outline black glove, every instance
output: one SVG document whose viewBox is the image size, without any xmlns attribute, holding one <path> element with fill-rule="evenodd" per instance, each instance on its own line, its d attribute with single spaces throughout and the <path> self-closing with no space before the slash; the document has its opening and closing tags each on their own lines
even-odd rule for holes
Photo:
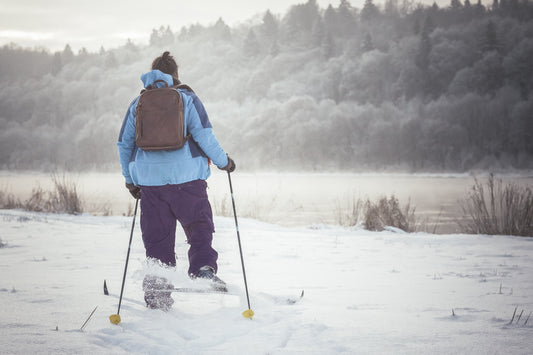
<svg viewBox="0 0 533 355">
<path fill-rule="evenodd" d="M 129 191 L 132 196 L 136 199 L 140 199 L 141 197 L 141 188 L 130 183 L 126 183 L 125 185 L 126 187 Z"/>
<path fill-rule="evenodd" d="M 236 167 L 235 163 L 228 155 L 228 164 L 224 167 L 218 169 L 224 170 L 230 172 L 230 173 L 234 171 Z"/>
</svg>

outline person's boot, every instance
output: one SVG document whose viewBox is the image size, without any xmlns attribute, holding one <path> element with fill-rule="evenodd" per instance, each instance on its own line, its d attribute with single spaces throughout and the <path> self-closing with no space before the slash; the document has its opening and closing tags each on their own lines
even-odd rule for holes
<svg viewBox="0 0 533 355">
<path fill-rule="evenodd" d="M 196 275 L 196 278 L 206 279 L 211 281 L 211 286 L 213 290 L 220 292 L 227 292 L 227 290 L 226 283 L 218 277 L 216 275 L 213 268 L 209 266 L 203 266 Z"/>
<path fill-rule="evenodd" d="M 146 275 L 143 281 L 143 290 L 145 293 L 144 297 L 147 307 L 153 309 L 160 309 L 164 311 L 170 310 L 174 302 L 171 296 L 172 292 L 167 290 L 173 290 L 173 285 L 166 280 L 165 278 L 152 275 Z"/>
</svg>

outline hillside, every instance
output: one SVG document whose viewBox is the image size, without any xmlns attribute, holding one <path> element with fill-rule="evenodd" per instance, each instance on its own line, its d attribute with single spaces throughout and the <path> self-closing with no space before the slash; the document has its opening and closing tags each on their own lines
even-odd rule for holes
<svg viewBox="0 0 533 355">
<path fill-rule="evenodd" d="M 504 0 L 490 4 L 453 1 L 446 7 L 413 5 L 391 0 L 377 7 L 371 0 L 360 10 L 344 0 L 334 7 L 320 8 L 313 0 L 292 7 L 284 14 L 274 14 L 265 9 L 264 15 L 231 28 L 222 19 L 211 25 L 162 24 L 161 28 L 153 30 L 149 44 L 128 42 L 120 48 L 103 48 L 96 54 L 83 49 L 75 55 L 67 44 L 64 51 L 53 53 L 40 49 L 19 48 L 15 43 L 0 48 L 0 167 L 7 169 L 47 169 L 60 168 L 76 170 L 117 168 L 116 140 L 127 106 L 141 89 L 140 75 L 149 69 L 153 59 L 167 49 L 176 56 L 180 66 L 180 79 L 194 89 L 206 106 L 217 135 L 225 148 L 244 169 L 434 172 L 452 171 L 530 169 L 533 161 L 533 68 L 530 62 L 533 55 L 533 4 L 529 1 Z"/>
</svg>

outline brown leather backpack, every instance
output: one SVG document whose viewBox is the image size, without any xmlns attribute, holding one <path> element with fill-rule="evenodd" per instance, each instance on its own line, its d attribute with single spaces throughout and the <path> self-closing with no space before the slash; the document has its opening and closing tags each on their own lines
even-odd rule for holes
<svg viewBox="0 0 533 355">
<path fill-rule="evenodd" d="M 135 134 L 136 145 L 140 148 L 147 151 L 172 150 L 176 150 L 182 148 L 188 140 L 189 136 L 185 134 L 184 113 L 183 100 L 181 94 L 177 91 L 178 87 L 192 91 L 187 85 L 170 86 L 163 80 L 157 80 L 153 84 L 142 90 L 135 112 L 136 121 Z M 163 82 L 166 86 L 159 88 L 155 85 L 159 82 Z"/>
</svg>

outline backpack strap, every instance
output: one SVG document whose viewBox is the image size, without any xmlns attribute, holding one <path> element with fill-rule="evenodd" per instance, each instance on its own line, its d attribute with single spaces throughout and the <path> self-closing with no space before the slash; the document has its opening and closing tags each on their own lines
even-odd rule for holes
<svg viewBox="0 0 533 355">
<path fill-rule="evenodd" d="M 152 84 L 147 87 L 147 89 L 153 89 L 158 88 L 156 84 L 158 83 L 162 83 L 166 86 L 164 87 L 168 87 L 168 83 L 164 80 L 160 79 L 156 80 L 155 80 Z"/>
<path fill-rule="evenodd" d="M 142 93 L 141 94 L 147 90 L 150 90 L 158 88 L 156 84 L 158 83 L 162 83 L 166 86 L 164 87 L 169 87 L 167 82 L 165 80 L 159 79 L 155 81 L 150 85 L 149 85 L 145 88 L 142 89 L 140 93 Z"/>
<path fill-rule="evenodd" d="M 194 93 L 194 92 L 188 85 L 179 83 L 181 84 L 176 85 L 172 86 L 177 90 L 178 89 L 183 89 L 191 92 Z M 186 140 L 188 140 L 190 139 L 194 141 L 192 138 L 192 134 L 188 131 L 188 127 L 187 130 Z"/>
<path fill-rule="evenodd" d="M 184 84 L 181 84 L 173 86 L 177 89 L 183 89 L 191 92 L 194 93 L 194 92 L 188 85 Z"/>
</svg>

